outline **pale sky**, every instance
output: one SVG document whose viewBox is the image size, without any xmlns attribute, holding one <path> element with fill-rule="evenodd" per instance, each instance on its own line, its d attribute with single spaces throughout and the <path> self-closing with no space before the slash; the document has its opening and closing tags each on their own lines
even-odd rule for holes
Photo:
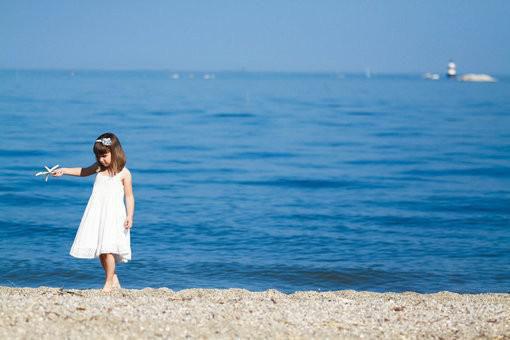
<svg viewBox="0 0 510 340">
<path fill-rule="evenodd" d="M 374 72 L 388 73 L 423 72 L 444 72 L 449 58 L 455 59 L 460 73 L 473 72 L 500 74 L 510 74 L 510 1 L 431 0 L 339 1 L 333 0 L 301 1 L 297 0 L 247 1 L 94 1 L 14 1 L 0 0 L 0 68 L 73 69 L 158 69 L 187 70 L 312 71 L 362 72 L 368 67 Z"/>
</svg>

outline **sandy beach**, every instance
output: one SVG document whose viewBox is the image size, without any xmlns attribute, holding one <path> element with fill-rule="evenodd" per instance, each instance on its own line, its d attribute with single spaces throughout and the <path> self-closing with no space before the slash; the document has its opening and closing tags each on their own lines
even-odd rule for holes
<svg viewBox="0 0 510 340">
<path fill-rule="evenodd" d="M 104 293 L 99 290 L 76 290 L 43 287 L 37 288 L 18 288 L 0 287 L 0 338 L 18 338 L 41 339 L 68 338 L 127 339 L 160 337 L 165 338 L 345 338 L 491 338 L 510 339 L 510 294 L 460 294 L 445 292 L 431 294 L 403 293 L 379 293 L 350 291 L 318 292 L 310 291 L 285 294 L 275 290 L 252 292 L 242 289 L 191 289 L 175 291 L 165 288 L 155 289 L 149 288 L 138 290 L 123 289 L 110 293 Z"/>
</svg>

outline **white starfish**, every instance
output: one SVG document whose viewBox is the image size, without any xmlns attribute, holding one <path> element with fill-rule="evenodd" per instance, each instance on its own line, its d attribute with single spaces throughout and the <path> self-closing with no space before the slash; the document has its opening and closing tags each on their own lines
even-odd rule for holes
<svg viewBox="0 0 510 340">
<path fill-rule="evenodd" d="M 46 171 L 39 172 L 34 175 L 36 176 L 45 176 L 45 181 L 47 182 L 50 175 L 51 174 L 60 166 L 58 164 L 54 166 L 51 169 L 46 166 L 44 166 L 46 170 Z"/>
</svg>

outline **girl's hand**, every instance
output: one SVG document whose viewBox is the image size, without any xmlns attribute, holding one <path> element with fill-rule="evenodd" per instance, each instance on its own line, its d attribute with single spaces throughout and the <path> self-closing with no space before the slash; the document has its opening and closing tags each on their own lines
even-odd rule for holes
<svg viewBox="0 0 510 340">
<path fill-rule="evenodd" d="M 59 177 L 64 175 L 64 171 L 63 168 L 60 168 L 55 170 L 51 173 L 53 177 Z"/>
<path fill-rule="evenodd" d="M 132 226 L 132 222 L 133 224 L 132 219 L 133 221 L 132 217 L 128 217 L 130 216 L 126 217 L 124 224 L 125 229 L 130 229 Z"/>
</svg>

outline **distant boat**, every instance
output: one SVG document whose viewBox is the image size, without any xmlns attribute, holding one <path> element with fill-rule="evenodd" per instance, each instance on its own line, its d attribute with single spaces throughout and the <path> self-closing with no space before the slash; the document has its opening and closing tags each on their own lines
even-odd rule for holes
<svg viewBox="0 0 510 340">
<path fill-rule="evenodd" d="M 436 73 L 430 73 L 428 72 L 423 75 L 424 80 L 425 79 L 430 80 L 438 80 L 440 79 L 440 75 Z"/>
<path fill-rule="evenodd" d="M 451 59 L 448 64 L 447 71 L 447 77 L 450 78 L 456 78 L 457 73 L 456 66 L 456 65 Z"/>
<path fill-rule="evenodd" d="M 461 76 L 459 80 L 465 82 L 496 82 L 497 80 L 491 76 L 487 74 L 480 74 L 468 73 L 470 74 L 465 74 Z"/>
<path fill-rule="evenodd" d="M 177 73 L 173 73 L 175 74 L 172 74 L 171 78 L 176 80 L 180 78 L 180 75 Z"/>
</svg>

